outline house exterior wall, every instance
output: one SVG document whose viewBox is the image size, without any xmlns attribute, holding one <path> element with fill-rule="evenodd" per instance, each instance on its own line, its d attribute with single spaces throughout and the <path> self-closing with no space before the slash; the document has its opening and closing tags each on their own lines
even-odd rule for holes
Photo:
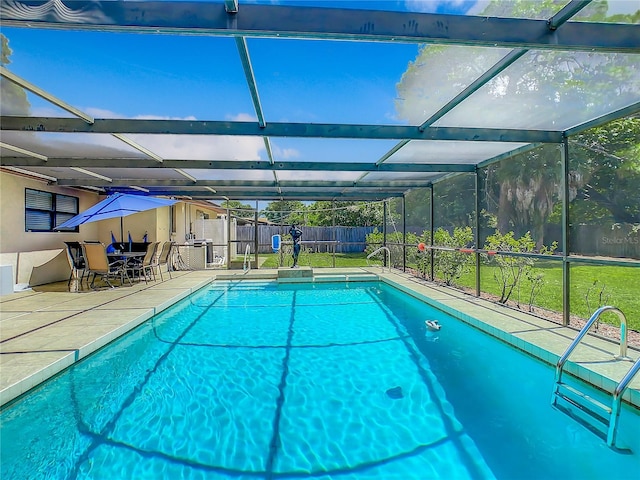
<svg viewBox="0 0 640 480">
<path fill-rule="evenodd" d="M 69 278 L 70 268 L 67 262 L 61 261 L 60 254 L 64 252 L 64 241 L 78 241 L 88 238 L 96 238 L 98 234 L 97 224 L 82 226 L 79 232 L 25 232 L 25 188 L 74 196 L 79 199 L 79 211 L 83 211 L 100 200 L 98 195 L 73 189 L 48 185 L 47 182 L 0 170 L 0 264 L 11 266 L 11 273 L 14 284 L 30 284 L 34 267 L 50 264 L 51 268 L 42 270 L 34 282 L 63 280 Z"/>
<path fill-rule="evenodd" d="M 180 244 L 188 243 L 194 239 L 201 239 L 203 234 L 202 225 L 202 216 L 200 212 L 204 213 L 208 215 L 208 220 L 213 220 L 220 218 L 218 213 L 213 208 L 209 209 L 205 206 L 199 204 L 197 205 L 186 203 L 177 204 L 182 207 L 181 216 L 177 221 L 179 229 L 176 233 L 176 241 Z"/>
<path fill-rule="evenodd" d="M 93 193 L 50 185 L 45 182 L 6 172 L 0 170 L 0 253 L 29 252 L 64 248 L 64 241 L 78 241 L 98 237 L 98 228 L 96 224 L 90 224 L 82 226 L 79 233 L 71 232 L 25 232 L 25 188 L 74 196 L 79 198 L 79 212 L 83 211 L 99 201 L 100 197 Z"/>
<path fill-rule="evenodd" d="M 171 207 L 163 207 L 119 218 L 115 218 L 81 225 L 78 232 L 25 232 L 25 188 L 73 196 L 79 198 L 79 212 L 83 212 L 104 198 L 104 196 L 81 190 L 50 185 L 45 181 L 6 171 L 0 171 L 0 265 L 11 266 L 14 283 L 32 285 L 69 279 L 70 267 L 65 260 L 65 241 L 76 241 L 97 240 L 107 245 L 112 242 L 111 233 L 117 241 L 128 241 L 129 232 L 134 242 L 141 242 L 146 232 L 148 241 L 161 241 L 172 240 L 183 245 L 191 235 L 197 235 L 194 230 L 195 220 L 201 218 L 199 211 L 208 214 L 210 219 L 216 219 L 218 214 L 213 208 L 181 202 L 175 204 L 176 214 L 174 228 L 176 232 L 171 232 Z"/>
<path fill-rule="evenodd" d="M 79 198 L 79 212 L 83 212 L 104 198 L 104 196 L 80 190 L 49 185 L 44 181 L 0 170 L 0 264 L 12 266 L 12 275 L 15 284 L 27 284 L 32 285 L 69 279 L 70 267 L 67 261 L 61 261 L 61 252 L 66 257 L 64 241 L 75 241 L 98 240 L 107 245 L 111 243 L 111 231 L 119 242 L 121 238 L 121 224 L 119 218 L 81 225 L 78 232 L 25 232 L 25 188 L 73 196 Z M 123 237 L 126 242 L 130 231 L 133 241 L 139 242 L 147 232 L 149 241 L 164 241 L 170 239 L 169 228 L 170 207 L 164 207 L 123 217 Z M 34 272 L 38 274 L 35 279 Z"/>
<path fill-rule="evenodd" d="M 168 223 L 169 207 L 162 207 L 157 209 L 145 211 L 120 218 L 113 218 L 94 223 L 98 226 L 98 235 L 96 239 L 107 245 L 111 243 L 111 231 L 117 241 L 122 241 L 127 242 L 129 233 L 134 242 L 141 242 L 145 233 L 148 233 L 148 241 L 164 241 L 169 240 L 168 227 Z M 165 229 L 159 227 L 161 217 L 167 217 Z M 83 239 L 90 239 L 86 237 Z"/>
</svg>

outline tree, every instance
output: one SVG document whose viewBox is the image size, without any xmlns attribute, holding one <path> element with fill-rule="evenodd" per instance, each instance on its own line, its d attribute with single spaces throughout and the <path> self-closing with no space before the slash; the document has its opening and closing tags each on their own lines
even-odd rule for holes
<svg viewBox="0 0 640 480">
<path fill-rule="evenodd" d="M 18 85 L 2 77 L 0 80 L 0 98 L 3 100 L 0 107 L 2 115 L 28 115 L 31 107 L 24 89 Z M 1 55 L 0 59 L 3 67 L 11 63 L 10 58 L 12 51 L 9 46 L 9 41 L 5 35 L 0 32 L 0 37 Z"/>
<path fill-rule="evenodd" d="M 455 226 L 465 226 L 472 225 L 475 211 L 475 180 L 473 174 L 460 174 L 452 177 L 444 181 L 434 184 L 434 226 L 441 226 L 445 228 L 449 228 Z"/>
<path fill-rule="evenodd" d="M 525 256 L 513 256 L 498 254 L 492 258 L 497 267 L 494 271 L 494 278 L 500 287 L 501 291 L 500 303 L 506 303 L 514 291 L 519 285 L 524 275 L 532 281 L 531 302 L 535 296 L 535 290 L 542 281 L 542 278 L 532 274 L 532 268 L 536 261 L 534 258 Z M 516 239 L 512 231 L 502 235 L 497 229 L 494 234 L 488 237 L 484 248 L 489 251 L 524 253 L 532 253 L 536 245 L 529 232 Z M 554 243 L 549 247 L 542 247 L 541 254 L 552 255 L 558 245 Z"/>
<path fill-rule="evenodd" d="M 530 231 L 538 249 L 544 244 L 544 228 L 555 205 L 561 197 L 561 160 L 559 148 L 555 145 L 543 145 L 543 146 L 517 156 L 511 159 L 491 165 L 485 171 L 485 184 L 483 201 L 487 212 L 495 214 L 497 218 L 496 227 L 498 231 L 514 231 L 519 237 Z"/>
<path fill-rule="evenodd" d="M 443 279 L 446 285 L 451 286 L 465 273 L 469 271 L 474 261 L 474 257 L 472 255 L 458 251 L 458 249 L 468 247 L 473 242 L 473 234 L 470 227 L 455 227 L 452 235 L 446 230 L 442 228 L 438 228 L 434 233 L 434 245 L 441 247 L 447 247 L 453 250 L 436 250 L 434 257 L 434 266 L 438 276 Z"/>
<path fill-rule="evenodd" d="M 419 234 L 425 231 L 430 231 L 431 190 L 428 188 L 417 188 L 406 193 L 405 198 L 406 220 L 406 230 Z"/>
<path fill-rule="evenodd" d="M 633 116 L 614 121 L 604 126 L 589 130 L 572 138 L 570 142 L 572 165 L 575 181 L 575 197 L 578 201 L 572 204 L 571 217 L 580 219 L 582 223 L 601 223 L 604 218 L 613 223 L 640 223 L 640 117 Z"/>
<path fill-rule="evenodd" d="M 254 218 L 254 209 L 251 205 L 247 204 L 243 204 L 242 202 L 235 200 L 224 200 L 221 205 L 224 208 L 228 208 L 233 211 L 231 212 L 235 215 L 242 218 Z"/>
<path fill-rule="evenodd" d="M 300 201 L 293 201 L 288 200 L 284 201 L 275 201 L 270 203 L 263 212 L 267 219 L 273 223 L 282 224 L 305 224 L 305 218 L 306 206 Z"/>
<path fill-rule="evenodd" d="M 307 208 L 307 224 L 315 226 L 330 226 L 334 225 L 351 226 L 382 226 L 383 206 L 382 202 L 341 202 L 319 201 L 311 204 Z"/>
<path fill-rule="evenodd" d="M 616 108 L 637 102 L 639 67 L 632 55 L 570 51 L 529 51 L 514 64 L 501 72 L 460 106 L 447 113 L 436 125 L 493 126 L 499 128 L 529 127 L 543 129 L 558 125 L 570 126 L 577 111 L 585 119 L 596 118 L 604 113 L 603 105 Z M 558 201 L 562 185 L 559 149 L 555 146 L 543 146 L 491 166 L 487 175 L 488 181 L 495 183 L 485 187 L 486 210 L 496 215 L 501 231 L 513 230 L 521 234 L 530 230 L 539 249 L 544 244 L 544 228 Z M 397 86 L 398 96 L 396 107 L 399 117 L 412 124 L 421 124 L 505 55 L 504 51 L 479 47 L 427 46 L 421 49 L 415 61 L 410 64 Z M 492 0 L 481 15 L 529 18 L 549 18 L 567 3 L 563 0 L 543 0 L 536 2 L 517 0 L 510 2 Z M 463 204 L 468 197 L 464 195 L 442 197 L 437 195 L 436 211 L 443 209 L 446 220 L 455 219 L 460 225 L 459 212 L 470 212 Z M 582 10 L 578 17 L 599 21 L 610 21 L 607 1 L 595 1 Z M 632 22 L 640 16 L 640 11 L 632 15 L 614 17 L 618 21 Z M 581 178 L 592 178 L 590 173 L 584 172 Z M 603 194 L 603 190 L 594 190 L 591 195 Z M 610 185 L 625 185 L 624 181 Z"/>
</svg>

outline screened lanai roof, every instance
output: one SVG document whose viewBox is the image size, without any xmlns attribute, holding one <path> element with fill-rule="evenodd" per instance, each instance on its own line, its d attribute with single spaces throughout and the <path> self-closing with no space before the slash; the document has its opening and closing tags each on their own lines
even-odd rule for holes
<svg viewBox="0 0 640 480">
<path fill-rule="evenodd" d="M 194 2 L 30 1 L 0 0 L 2 29 L 12 53 L 1 67 L 3 87 L 0 154 L 2 166 L 46 178 L 54 184 L 103 191 L 144 191 L 150 194 L 209 199 L 377 200 L 401 195 L 414 188 L 427 186 L 452 173 L 470 171 L 546 143 L 561 143 L 567 136 L 640 111 L 640 27 L 637 1 L 494 2 L 405 1 L 212 1 Z"/>
</svg>

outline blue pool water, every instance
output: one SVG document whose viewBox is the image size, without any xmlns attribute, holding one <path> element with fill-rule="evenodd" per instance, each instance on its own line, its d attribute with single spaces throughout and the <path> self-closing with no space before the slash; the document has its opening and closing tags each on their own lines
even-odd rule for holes
<svg viewBox="0 0 640 480">
<path fill-rule="evenodd" d="M 549 405 L 554 373 L 553 369 L 382 283 L 304 285 L 278 285 L 274 283 L 240 282 L 217 284 L 192 296 L 3 409 L 1 415 L 1 479 L 307 479 L 383 480 L 454 479 L 594 479 L 627 478 L 640 467 L 638 454 L 624 455 L 610 450 L 602 440 Z M 628 432 L 640 426 L 637 412 L 625 407 L 621 424 Z M 424 319 L 438 319 L 444 328 L 436 333 L 425 332 Z"/>
</svg>

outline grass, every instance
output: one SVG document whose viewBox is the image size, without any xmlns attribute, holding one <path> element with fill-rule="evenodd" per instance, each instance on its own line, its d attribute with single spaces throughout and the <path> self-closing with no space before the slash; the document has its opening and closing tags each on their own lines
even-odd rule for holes
<svg viewBox="0 0 640 480">
<path fill-rule="evenodd" d="M 570 291 L 571 313 L 587 319 L 602 305 L 612 305 L 624 312 L 630 329 L 640 331 L 640 269 L 636 267 L 580 265 L 570 267 Z M 540 292 L 530 304 L 538 307 L 558 312 L 562 312 L 562 266 L 560 262 L 540 262 L 533 271 L 542 275 L 543 284 Z M 494 277 L 497 267 L 483 265 L 481 269 L 481 291 L 500 296 L 500 286 Z M 519 291 L 514 291 L 510 299 L 519 302 L 524 309 L 528 308 L 530 302 L 531 282 L 523 278 Z M 475 272 L 469 272 L 459 279 L 458 284 L 465 287 L 475 288 Z M 607 323 L 619 325 L 619 318 L 613 313 L 606 313 L 601 318 Z"/>
<path fill-rule="evenodd" d="M 572 265 L 570 271 L 570 289 L 571 313 L 587 319 L 599 307 L 605 305 L 613 305 L 624 312 L 630 329 L 640 331 L 640 267 L 580 265 Z M 542 275 L 543 284 L 540 291 L 531 303 L 531 284 L 527 279 L 523 279 L 519 290 L 514 290 L 510 299 L 519 302 L 521 308 L 527 310 L 530 303 L 535 307 L 562 313 L 562 263 L 555 261 L 538 261 L 533 271 Z M 481 269 L 481 288 L 484 293 L 500 296 L 500 286 L 493 277 L 497 267 L 490 265 L 483 265 Z M 333 267 L 333 256 L 328 253 L 312 253 L 302 252 L 299 259 L 299 264 L 315 267 Z M 358 267 L 367 265 L 366 255 L 363 253 L 335 254 L 336 267 Z M 475 288 L 475 271 L 464 274 L 457 282 L 460 287 Z M 278 268 L 280 254 L 259 255 L 267 260 L 261 266 L 267 268 Z M 614 313 L 604 313 L 601 319 L 607 323 L 618 325 L 620 320 Z M 291 266 L 291 254 L 283 256 L 284 266 Z"/>
<path fill-rule="evenodd" d="M 299 257 L 299 263 L 301 266 L 322 267 L 333 267 L 333 255 L 329 253 L 310 253 L 302 252 Z M 366 256 L 362 253 L 342 253 L 344 254 L 335 253 L 335 267 L 359 267 L 367 265 Z M 260 254 L 260 258 L 267 258 L 261 265 L 262 268 L 277 268 L 280 266 L 279 262 L 280 254 Z M 283 266 L 291 266 L 293 257 L 289 254 L 283 256 Z"/>
</svg>

